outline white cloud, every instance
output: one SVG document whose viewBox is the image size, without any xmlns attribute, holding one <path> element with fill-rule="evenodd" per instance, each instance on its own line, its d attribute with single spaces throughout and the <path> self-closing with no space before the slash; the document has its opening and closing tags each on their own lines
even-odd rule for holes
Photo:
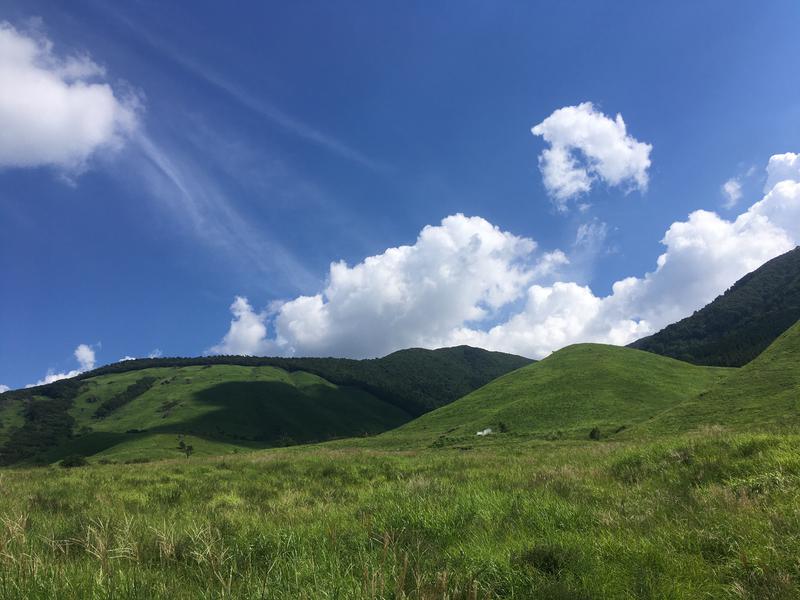
<svg viewBox="0 0 800 600">
<path fill-rule="evenodd" d="M 800 181 L 800 154 L 793 153 L 775 154 L 770 159 L 767 168 L 767 179 L 765 183 L 764 192 L 769 192 L 778 182 L 787 180 Z"/>
<path fill-rule="evenodd" d="M 320 355 L 333 353 L 355 356 L 373 356 L 405 346 L 431 344 L 465 322 L 483 320 L 520 297 L 532 278 L 552 274 L 567 258 L 559 252 L 533 257 L 536 245 L 532 240 L 504 232 L 483 219 L 454 215 L 443 220 L 440 226 L 426 226 L 413 245 L 391 248 L 352 267 L 342 262 L 331 264 L 327 289 L 313 296 L 302 296 L 280 305 L 272 315 L 254 312 L 244 298 L 237 298 L 231 308 L 234 314 L 230 330 L 221 343 L 210 351 L 217 353 L 261 353 L 271 351 Z M 271 316 L 278 335 L 266 339 L 267 316 Z"/>
<path fill-rule="evenodd" d="M 158 358 L 164 355 L 160 349 L 156 348 L 147 355 L 147 358 L 151 359 Z M 120 358 L 117 362 L 123 362 L 131 360 L 137 360 L 137 357 L 132 356 L 128 355 L 123 356 L 125 357 Z"/>
<path fill-rule="evenodd" d="M 70 378 L 89 370 L 93 369 L 96 363 L 95 351 L 90 345 L 84 344 L 80 344 L 75 349 L 73 354 L 78 362 L 80 368 L 58 373 L 49 370 L 44 378 L 33 384 L 25 386 L 30 387 L 47 384 L 60 380 Z"/>
<path fill-rule="evenodd" d="M 570 281 L 557 281 L 560 268 L 569 261 L 564 253 L 537 254 L 535 241 L 505 232 L 481 218 L 458 215 L 445 218 L 439 226 L 424 227 L 414 245 L 391 248 L 352 267 L 342 263 L 332 263 L 327 287 L 317 295 L 299 297 L 257 313 L 245 298 L 237 297 L 231 308 L 234 314 L 229 331 L 212 353 L 377 356 L 405 347 L 468 344 L 540 358 L 567 344 L 590 341 L 624 345 L 698 310 L 748 272 L 800 243 L 800 173 L 795 180 L 778 181 L 763 199 L 731 221 L 705 210 L 694 211 L 686 220 L 671 224 L 661 241 L 666 247 L 650 273 L 617 281 L 608 296 L 596 296 L 589 287 Z M 578 230 L 576 249 L 605 237 L 606 225 L 598 221 Z"/>
<path fill-rule="evenodd" d="M 589 192 L 595 181 L 600 180 L 610 186 L 626 185 L 644 191 L 647 187 L 652 145 L 640 142 L 628 134 L 622 117 L 619 113 L 614 120 L 596 110 L 590 101 L 578 105 L 560 108 L 532 129 L 532 134 L 542 137 L 550 146 L 539 155 L 539 163 L 545 187 L 553 198 L 559 210 L 567 211 L 569 200 L 582 194 Z"/>
<path fill-rule="evenodd" d="M 80 366 L 81 371 L 84 371 L 93 369 L 95 365 L 95 352 L 88 344 L 81 344 L 74 350 L 74 355 Z"/>
<path fill-rule="evenodd" d="M 11 389 L 10 387 L 6 385 L 0 384 L 0 393 L 3 393 L 10 390 Z"/>
<path fill-rule="evenodd" d="M 54 53 L 52 42 L 41 35 L 22 33 L 6 22 L 0 22 L 0 167 L 17 167 L 54 166 L 68 172 L 79 172 L 98 148 L 118 146 L 126 136 L 136 128 L 138 103 L 134 96 L 123 98 L 107 83 L 98 81 L 106 72 L 86 55 L 72 56 L 59 56 Z"/>
<path fill-rule="evenodd" d="M 208 352 L 213 354 L 236 355 L 256 355 L 268 353 L 273 344 L 267 339 L 267 331 L 266 322 L 267 316 L 266 312 L 256 313 L 246 298 L 237 296 L 230 308 L 234 317 L 231 321 L 229 330 L 220 343 L 210 348 Z"/>
<path fill-rule="evenodd" d="M 724 207 L 729 209 L 734 207 L 742 197 L 742 187 L 738 178 L 731 178 L 722 185 L 721 190 L 726 199 Z"/>
</svg>

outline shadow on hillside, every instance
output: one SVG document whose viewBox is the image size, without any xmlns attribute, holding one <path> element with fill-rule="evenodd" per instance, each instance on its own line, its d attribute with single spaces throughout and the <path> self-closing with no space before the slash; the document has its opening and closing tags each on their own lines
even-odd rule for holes
<svg viewBox="0 0 800 600">
<path fill-rule="evenodd" d="M 154 434 L 169 434 L 177 436 L 190 435 L 210 441 L 223 442 L 253 449 L 326 441 L 338 438 L 377 434 L 400 425 L 412 419 L 407 413 L 359 389 L 315 384 L 300 387 L 277 381 L 235 381 L 217 384 L 192 395 L 192 404 L 211 408 L 206 412 L 182 421 L 126 432 L 90 432 L 70 439 L 51 449 L 43 455 L 49 462 L 72 454 L 91 456 L 128 442 L 144 439 Z"/>
<path fill-rule="evenodd" d="M 407 421 L 410 417 L 398 409 L 360 390 L 352 388 L 336 388 L 321 384 L 307 386 L 300 388 L 279 381 L 236 381 L 220 383 L 194 394 L 195 403 L 213 406 L 215 410 L 180 423 L 168 424 L 147 430 L 152 433 L 187 434 L 227 442 L 246 441 L 268 446 L 324 441 L 329 439 L 379 433 Z"/>
</svg>

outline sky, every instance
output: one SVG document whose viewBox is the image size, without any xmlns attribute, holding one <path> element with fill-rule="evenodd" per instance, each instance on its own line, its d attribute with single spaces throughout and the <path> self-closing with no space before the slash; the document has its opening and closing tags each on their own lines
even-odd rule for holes
<svg viewBox="0 0 800 600">
<path fill-rule="evenodd" d="M 132 357 L 216 354 L 377 357 L 404 347 L 467 344 L 540 358 L 567 344 L 586 341 L 625 344 L 694 312 L 746 273 L 800 243 L 800 81 L 793 66 L 800 53 L 798 2 L 620 2 L 304 3 L 135 2 L 0 0 L 0 389 L 24 387 Z"/>
</svg>

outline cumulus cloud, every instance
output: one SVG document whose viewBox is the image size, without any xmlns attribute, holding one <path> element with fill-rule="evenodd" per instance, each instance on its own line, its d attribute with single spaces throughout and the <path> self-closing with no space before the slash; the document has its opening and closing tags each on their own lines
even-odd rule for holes
<svg viewBox="0 0 800 600">
<path fill-rule="evenodd" d="M 340 261 L 331 265 L 327 288 L 316 295 L 300 297 L 282 304 L 275 311 L 255 312 L 245 298 L 237 298 L 231 307 L 234 317 L 229 331 L 220 344 L 210 350 L 215 353 L 259 353 L 268 352 L 370 356 L 387 352 L 402 346 L 429 345 L 464 323 L 489 318 L 499 309 L 520 298 L 533 278 L 551 275 L 567 260 L 562 252 L 537 255 L 534 241 L 502 231 L 482 218 L 459 215 L 445 218 L 439 226 L 426 226 L 412 245 L 391 248 L 352 267 Z M 266 338 L 268 316 L 276 329 L 276 337 Z"/>
<path fill-rule="evenodd" d="M 74 350 L 74 355 L 80 366 L 80 370 L 84 371 L 93 369 L 95 364 L 95 352 L 88 344 L 81 344 Z"/>
<path fill-rule="evenodd" d="M 90 345 L 84 344 L 80 344 L 75 349 L 73 354 L 79 365 L 79 368 L 71 370 L 67 372 L 56 372 L 49 370 L 44 378 L 33 384 L 25 386 L 30 387 L 47 384 L 60 380 L 73 377 L 83 372 L 91 370 L 95 367 L 96 361 L 95 351 Z"/>
<path fill-rule="evenodd" d="M 765 183 L 764 192 L 766 193 L 773 189 L 777 183 L 788 180 L 793 181 L 800 181 L 800 154 L 792 153 L 786 153 L 773 155 L 769 160 L 767 168 L 767 179 Z"/>
<path fill-rule="evenodd" d="M 11 389 L 10 387 L 6 385 L 0 384 L 0 393 L 3 393 L 10 390 Z"/>
<path fill-rule="evenodd" d="M 0 22 L 0 167 L 18 167 L 53 166 L 68 172 L 80 171 L 98 148 L 119 146 L 124 138 L 136 128 L 138 104 L 135 96 L 124 97 L 114 91 L 108 83 L 101 81 L 106 72 L 87 55 L 59 56 L 54 52 L 52 42 L 39 33 L 23 33 L 6 22 Z"/>
<path fill-rule="evenodd" d="M 742 185 L 738 178 L 731 178 L 722 185 L 721 190 L 726 199 L 724 205 L 728 209 L 733 208 L 739 201 L 742 197 Z"/>
<path fill-rule="evenodd" d="M 267 339 L 266 312 L 255 312 L 246 298 L 237 296 L 230 307 L 233 316 L 228 333 L 224 337 L 221 342 L 207 351 L 212 354 L 237 355 L 256 355 L 268 353 L 272 346 L 272 342 Z"/>
<path fill-rule="evenodd" d="M 742 276 L 800 243 L 800 173 L 776 182 L 765 196 L 731 221 L 705 209 L 692 212 L 685 221 L 672 223 L 661 240 L 665 247 L 651 272 L 615 282 L 609 295 L 599 297 L 586 285 L 560 280 L 560 272 L 569 259 L 563 252 L 539 253 L 533 240 L 502 231 L 484 219 L 459 215 L 448 217 L 439 225 L 424 228 L 414 244 L 389 249 L 352 267 L 340 262 L 331 265 L 328 286 L 317 295 L 299 297 L 257 312 L 245 298 L 237 297 L 231 308 L 234 316 L 227 334 L 210 352 L 232 354 L 330 355 L 359 357 L 378 356 L 400 348 L 415 346 L 432 347 L 467 344 L 540 358 L 567 344 L 591 341 L 624 345 L 692 313 L 716 297 Z M 579 228 L 576 249 L 606 237 L 606 225 L 598 221 Z"/>
<path fill-rule="evenodd" d="M 549 145 L 539 156 L 539 164 L 545 186 L 560 211 L 567 211 L 569 200 L 590 191 L 593 184 L 599 180 L 610 186 L 626 185 L 628 189 L 646 190 L 652 145 L 637 140 L 628 134 L 625 122 L 619 113 L 612 119 L 596 109 L 590 101 L 574 106 L 559 108 L 543 121 L 532 128 L 532 133 L 543 138 Z"/>
</svg>

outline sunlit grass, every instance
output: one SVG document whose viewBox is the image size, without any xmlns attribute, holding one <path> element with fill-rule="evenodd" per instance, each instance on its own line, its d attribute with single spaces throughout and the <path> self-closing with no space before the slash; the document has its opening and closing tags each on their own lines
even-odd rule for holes
<svg viewBox="0 0 800 600">
<path fill-rule="evenodd" d="M 138 465 L 97 465 L 73 469 L 50 468 L 0 471 L 0 598 L 465 598 L 795 598 L 800 590 L 800 437 L 736 435 L 710 431 L 658 443 L 546 442 L 463 451 L 442 449 L 417 452 L 391 452 L 322 447 L 293 448 L 222 458 L 193 458 Z"/>
</svg>

